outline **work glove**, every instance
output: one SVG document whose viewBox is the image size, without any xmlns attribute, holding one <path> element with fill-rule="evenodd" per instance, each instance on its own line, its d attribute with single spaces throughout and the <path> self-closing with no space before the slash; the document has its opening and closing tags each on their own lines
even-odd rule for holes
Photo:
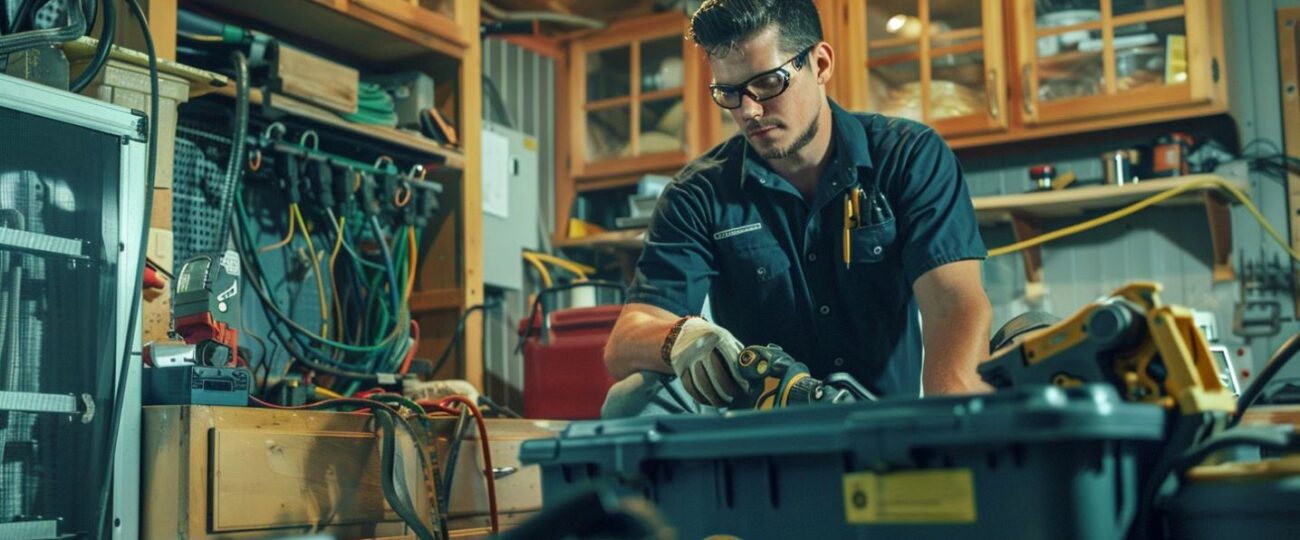
<svg viewBox="0 0 1300 540">
<path fill-rule="evenodd" d="M 699 403 L 716 407 L 728 405 L 748 392 L 748 380 L 741 377 L 737 360 L 744 346 L 727 330 L 704 319 L 692 318 L 683 324 L 670 353 L 671 365 L 687 392 Z"/>
</svg>

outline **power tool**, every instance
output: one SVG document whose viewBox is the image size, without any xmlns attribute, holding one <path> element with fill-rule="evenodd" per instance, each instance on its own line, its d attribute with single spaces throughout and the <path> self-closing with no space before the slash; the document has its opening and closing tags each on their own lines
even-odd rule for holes
<svg viewBox="0 0 1300 540">
<path fill-rule="evenodd" d="M 1141 282 L 1122 287 L 1103 299 L 1088 305 L 1067 319 L 1044 327 L 1031 325 L 1003 340 L 1009 342 L 978 368 L 982 378 L 994 387 L 1002 388 L 1030 384 L 1050 384 L 1065 387 L 1094 383 L 1106 383 L 1116 386 L 1129 401 L 1155 403 L 1188 415 L 1210 412 L 1231 414 L 1235 409 L 1235 398 L 1220 376 L 1219 367 L 1206 339 L 1197 326 L 1193 312 L 1186 308 L 1162 304 L 1159 298 L 1160 285 L 1150 282 Z"/>
<path fill-rule="evenodd" d="M 240 259 L 235 251 L 197 255 L 186 261 L 177 276 L 173 313 L 175 334 L 185 341 L 184 345 L 150 345 L 145 348 L 146 361 L 153 366 L 145 372 L 146 404 L 166 404 L 245 405 L 254 377 L 243 364 L 238 352 L 238 325 L 240 310 Z"/>
<path fill-rule="evenodd" d="M 764 346 L 750 346 L 741 351 L 738 360 L 741 375 L 750 382 L 751 394 L 741 407 L 762 410 L 796 405 L 845 403 L 877 400 L 876 396 L 846 372 L 833 374 L 823 381 L 812 377 L 806 365 L 797 361 L 777 345 L 771 344 Z"/>
</svg>

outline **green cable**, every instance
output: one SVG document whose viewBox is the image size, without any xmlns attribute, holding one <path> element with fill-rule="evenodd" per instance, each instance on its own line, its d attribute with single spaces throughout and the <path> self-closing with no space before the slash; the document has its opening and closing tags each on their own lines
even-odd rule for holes
<svg viewBox="0 0 1300 540">
<path fill-rule="evenodd" d="M 321 336 L 298 325 L 286 316 L 285 321 L 291 329 L 315 342 L 347 351 L 361 353 L 370 353 L 387 349 L 400 334 L 395 332 L 376 344 L 361 346 L 342 343 Z M 242 198 L 236 197 L 236 204 L 242 225 L 250 230 L 249 226 L 250 221 L 243 203 Z M 254 253 L 255 261 L 260 265 L 258 255 Z M 271 290 L 267 284 L 263 282 L 263 287 Z M 265 277 L 259 275 L 259 279 Z"/>
</svg>

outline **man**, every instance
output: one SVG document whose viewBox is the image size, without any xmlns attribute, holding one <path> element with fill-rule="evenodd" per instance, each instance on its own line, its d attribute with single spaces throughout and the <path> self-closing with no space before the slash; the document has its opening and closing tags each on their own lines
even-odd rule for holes
<svg viewBox="0 0 1300 540">
<path fill-rule="evenodd" d="M 987 356 L 991 308 L 981 285 L 980 262 L 986 255 L 963 176 L 951 151 L 933 130 L 918 123 L 876 115 L 848 113 L 827 98 L 826 87 L 834 71 L 834 51 L 823 40 L 819 16 L 811 0 L 706 0 L 692 18 L 692 39 L 707 55 L 714 82 L 709 89 L 716 104 L 729 110 L 742 132 L 684 168 L 659 199 L 627 303 L 606 346 L 605 362 L 618 384 L 610 391 L 603 414 L 612 417 L 668 411 L 661 381 L 671 375 L 699 404 L 723 408 L 749 391 L 735 364 L 743 344 L 777 344 L 809 367 L 815 378 L 846 371 L 880 396 L 912 396 L 986 391 L 975 367 Z M 708 295 L 716 324 L 698 318 Z"/>
</svg>

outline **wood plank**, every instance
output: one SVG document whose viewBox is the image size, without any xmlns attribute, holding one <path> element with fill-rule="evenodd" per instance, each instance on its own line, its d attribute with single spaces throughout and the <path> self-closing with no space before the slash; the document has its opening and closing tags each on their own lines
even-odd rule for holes
<svg viewBox="0 0 1300 540">
<path fill-rule="evenodd" d="M 347 1 L 279 0 L 272 2 L 260 0 L 187 0 L 201 5 L 218 13 L 230 15 L 284 37 L 298 37 L 307 45 L 323 45 L 327 50 L 368 62 L 395 63 L 431 53 L 452 59 L 461 59 L 470 43 L 479 41 L 476 27 L 471 35 L 466 28 L 440 24 L 419 28 L 394 20 L 388 16 Z M 430 13 L 430 17 L 447 18 L 441 14 Z"/>
<path fill-rule="evenodd" d="M 276 59 L 283 92 L 305 102 L 337 112 L 352 114 L 357 112 L 360 74 L 357 70 L 287 45 L 281 45 Z"/>
<path fill-rule="evenodd" d="M 412 313 L 420 313 L 460 308 L 461 301 L 461 289 L 447 289 L 418 291 L 413 293 L 410 300 L 410 309 Z"/>
<path fill-rule="evenodd" d="M 1233 253 L 1232 220 L 1228 201 L 1221 193 L 1205 192 L 1202 196 L 1205 206 L 1211 238 L 1213 259 L 1212 263 L 1213 271 L 1213 281 L 1218 282 L 1228 282 L 1235 280 L 1235 273 L 1232 266 L 1231 260 Z"/>
<path fill-rule="evenodd" d="M 1300 155 L 1300 7 L 1277 10 L 1277 16 L 1281 91 L 1285 150 L 1288 155 Z M 1286 182 L 1291 245 L 1293 249 L 1300 249 L 1300 175 L 1289 173 Z M 1296 316 L 1300 318 L 1300 288 L 1296 288 L 1294 294 L 1296 309 Z M 1292 276 L 1300 276 L 1300 266 L 1292 262 Z"/>
<path fill-rule="evenodd" d="M 170 75 L 184 79 L 189 83 L 189 97 L 194 98 L 214 92 L 219 88 L 232 85 L 230 79 L 224 75 L 196 68 L 170 60 L 160 58 L 157 63 L 160 74 Z M 61 47 L 70 62 L 74 63 L 78 60 L 91 58 L 98 44 L 98 39 L 83 36 L 74 41 L 62 43 Z M 148 68 L 148 57 L 146 53 L 114 45 L 110 50 L 109 58 L 139 67 Z"/>
<path fill-rule="evenodd" d="M 1183 177 L 1143 181 L 1136 184 L 1120 186 L 1107 185 L 1078 187 L 1055 191 L 972 198 L 980 223 L 988 224 L 1011 221 L 1009 215 L 1013 212 L 1040 219 L 1076 216 L 1088 211 L 1122 207 L 1173 188 L 1191 181 L 1215 178 L 1230 181 L 1225 178 L 1214 175 L 1192 175 Z M 1168 201 L 1166 205 L 1197 204 L 1203 201 L 1200 194 L 1206 192 L 1209 188 L 1200 188 L 1187 195 Z M 1235 182 L 1239 187 L 1246 188 L 1244 184 Z"/>
<path fill-rule="evenodd" d="M 1024 213 L 1014 212 L 1010 216 L 1014 235 L 1017 242 L 1028 240 L 1041 235 L 1042 231 L 1036 220 Z M 1023 264 L 1027 283 L 1034 284 L 1041 284 L 1043 280 L 1041 247 L 1032 247 L 1022 251 Z"/>
<path fill-rule="evenodd" d="M 643 173 L 664 172 L 671 173 L 676 172 L 690 160 L 683 151 L 645 155 L 628 158 L 619 158 L 585 165 L 583 174 L 574 176 L 580 183 L 586 180 Z"/>
<path fill-rule="evenodd" d="M 460 67 L 460 128 L 465 160 L 465 180 L 461 192 L 460 208 L 463 209 L 460 236 L 463 302 L 462 310 L 482 303 L 484 298 L 482 211 L 482 99 L 482 40 L 473 38 L 465 52 Z M 484 369 L 482 325 L 466 325 L 462 342 L 464 378 L 481 391 L 484 389 Z M 476 35 L 480 24 L 480 9 L 468 7 L 474 2 L 462 2 L 458 5 L 457 16 L 462 32 Z"/>
<path fill-rule="evenodd" d="M 553 237 L 558 238 L 566 237 L 568 233 L 568 225 L 576 195 L 574 183 L 572 163 L 579 150 L 579 146 L 574 145 L 572 133 L 578 129 L 574 123 L 570 111 L 579 108 L 573 106 L 572 92 L 574 87 L 571 83 L 568 55 L 557 61 L 554 68 L 556 88 L 555 135 L 555 207 Z"/>
<path fill-rule="evenodd" d="M 606 232 L 579 238 L 564 238 L 556 240 L 555 247 L 559 249 L 587 249 L 612 251 L 629 250 L 639 250 L 643 247 L 646 229 L 630 229 L 625 230 Z"/>
<path fill-rule="evenodd" d="M 932 90 L 931 86 L 933 65 L 930 61 L 932 47 L 929 40 L 922 40 L 920 51 L 921 58 L 920 67 L 920 108 L 924 123 L 932 120 L 931 108 L 932 104 Z M 921 0 L 917 9 L 922 26 L 922 35 L 927 35 L 931 32 L 930 7 L 930 0 Z"/>
<path fill-rule="evenodd" d="M 290 115 L 347 131 L 359 135 L 437 157 L 444 161 L 438 165 L 446 168 L 460 170 L 465 168 L 466 156 L 456 149 L 443 146 L 437 142 L 414 133 L 383 126 L 355 124 L 333 113 L 283 95 L 274 95 L 273 100 L 274 107 Z M 250 104 L 259 105 L 263 104 L 264 96 L 260 89 L 253 88 L 250 94 Z M 233 99 L 236 91 L 232 84 L 217 89 L 214 93 Z"/>
<path fill-rule="evenodd" d="M 1180 4 L 1174 6 L 1152 10 L 1143 11 L 1122 15 L 1112 17 L 1112 23 L 1115 27 L 1119 27 L 1152 22 L 1181 17 L 1185 16 L 1189 12 L 1185 4 Z"/>
<path fill-rule="evenodd" d="M 1113 15 L 1113 0 L 1100 0 L 1100 4 L 1102 27 L 1102 37 L 1103 49 L 1102 53 L 1103 65 L 1103 75 L 1105 94 L 1109 96 L 1115 95 L 1118 91 L 1115 42 L 1115 27 L 1112 19 Z"/>
</svg>

